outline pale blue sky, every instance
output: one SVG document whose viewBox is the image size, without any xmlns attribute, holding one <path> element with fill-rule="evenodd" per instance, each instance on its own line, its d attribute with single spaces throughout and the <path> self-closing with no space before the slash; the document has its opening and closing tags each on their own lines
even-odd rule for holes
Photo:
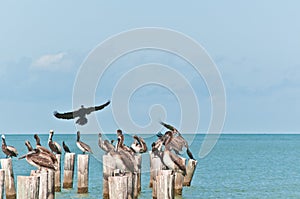
<svg viewBox="0 0 300 199">
<path fill-rule="evenodd" d="M 54 129 L 58 132 L 75 132 L 74 123 L 55 119 L 52 115 L 53 110 L 66 111 L 72 110 L 72 95 L 75 78 L 80 66 L 90 51 L 107 38 L 120 32 L 135 28 L 148 27 L 159 27 L 172 29 L 188 35 L 202 45 L 215 62 L 222 76 L 225 85 L 227 98 L 227 111 L 224 132 L 298 132 L 300 128 L 299 118 L 300 108 L 300 63 L 299 59 L 300 51 L 300 1 L 240 1 L 236 0 L 218 1 L 191 1 L 187 3 L 174 3 L 174 1 L 118 1 L 114 2 L 100 1 L 13 1 L 0 1 L 0 106 L 2 107 L 0 115 L 0 131 L 5 133 L 14 132 L 46 132 L 50 129 Z M 99 86 L 96 95 L 98 104 L 110 99 L 115 81 L 133 65 L 144 64 L 152 61 L 177 67 L 186 64 L 177 57 L 159 52 L 139 52 L 123 58 L 114 64 L 103 80 L 107 86 Z M 180 112 L 175 98 L 170 95 L 165 95 L 165 90 L 159 88 L 156 95 L 149 97 L 149 92 L 154 88 L 146 88 L 134 94 L 132 116 L 139 125 L 145 125 L 149 122 L 148 109 L 153 103 L 162 103 L 168 113 L 167 120 L 176 126 L 180 124 Z M 209 96 L 202 80 L 191 75 L 191 84 L 195 88 L 201 112 L 199 131 L 205 131 L 209 123 Z M 99 120 L 104 122 L 103 129 L 108 132 L 119 128 L 114 121 L 110 107 L 100 113 L 96 113 Z M 180 72 L 189 76 L 193 71 L 185 68 Z M 119 65 L 124 66 L 121 71 Z"/>
</svg>

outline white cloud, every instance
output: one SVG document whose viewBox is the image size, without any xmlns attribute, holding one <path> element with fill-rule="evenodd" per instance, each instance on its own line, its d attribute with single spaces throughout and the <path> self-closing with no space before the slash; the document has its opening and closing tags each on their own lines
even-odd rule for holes
<svg viewBox="0 0 300 199">
<path fill-rule="evenodd" d="M 70 68 L 73 64 L 73 61 L 68 57 L 67 53 L 61 52 L 62 53 L 54 54 L 47 54 L 40 57 L 34 61 L 32 63 L 31 68 L 36 69 L 43 70 L 58 71 L 56 70 L 64 71 L 70 69 Z"/>
</svg>

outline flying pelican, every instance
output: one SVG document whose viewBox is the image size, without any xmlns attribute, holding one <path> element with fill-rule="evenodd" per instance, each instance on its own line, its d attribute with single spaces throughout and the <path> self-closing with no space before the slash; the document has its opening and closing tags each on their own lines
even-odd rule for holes
<svg viewBox="0 0 300 199">
<path fill-rule="evenodd" d="M 169 129 L 172 134 L 172 138 L 170 143 L 169 144 L 170 150 L 174 150 L 176 154 L 179 154 L 179 152 L 183 151 L 184 146 L 186 148 L 187 156 L 188 154 L 189 158 L 194 159 L 192 153 L 189 148 L 188 143 L 182 136 L 178 130 L 174 127 L 168 124 L 161 122 L 159 123 L 161 124 L 168 129 Z M 165 139 L 163 134 L 159 133 L 158 132 L 157 136 L 163 138 L 161 139 Z"/>
<path fill-rule="evenodd" d="M 160 140 L 156 143 L 153 143 L 152 146 L 152 153 L 153 151 L 155 155 L 159 156 L 161 160 L 164 164 L 166 166 L 170 169 L 174 171 L 181 171 L 183 175 L 186 175 L 186 167 L 179 156 L 172 152 L 170 147 L 170 143 L 173 138 L 172 132 L 169 131 L 165 133 L 165 138 L 164 140 Z M 160 151 L 162 145 L 165 145 L 165 149 L 162 151 Z"/>
<path fill-rule="evenodd" d="M 76 143 L 78 147 L 83 153 L 84 155 L 86 151 L 87 152 L 93 153 L 90 147 L 90 146 L 85 143 L 81 141 L 80 140 L 80 131 L 77 131 L 77 139 Z"/>
<path fill-rule="evenodd" d="M 2 150 L 3 152 L 6 156 L 6 158 L 11 157 L 17 157 L 18 153 L 15 147 L 6 145 L 5 137 L 6 136 L 2 135 Z"/>
<path fill-rule="evenodd" d="M 62 145 L 63 143 L 63 148 L 66 153 L 71 153 L 71 152 L 69 148 L 65 143 L 63 140 Z"/>
<path fill-rule="evenodd" d="M 52 140 L 54 132 L 53 130 L 50 130 L 49 135 L 48 142 L 49 148 L 50 146 L 51 151 L 57 154 L 61 154 L 62 150 L 61 151 L 61 146 L 56 142 Z"/>
<path fill-rule="evenodd" d="M 131 144 L 131 149 L 133 149 L 135 153 L 143 153 L 147 152 L 147 146 L 143 138 L 141 137 L 136 136 L 138 135 L 134 135 L 133 138 L 135 139 L 134 143 Z"/>
<path fill-rule="evenodd" d="M 34 138 L 36 141 L 36 148 L 40 151 L 48 155 L 55 164 L 59 164 L 58 163 L 56 156 L 49 150 L 41 145 L 39 136 L 36 134 L 34 134 Z"/>
<path fill-rule="evenodd" d="M 102 135 L 103 134 L 99 133 L 98 138 L 98 145 L 101 149 L 107 153 L 108 153 L 112 150 L 114 150 L 113 141 L 114 141 L 113 139 L 110 143 L 108 140 L 104 140 L 102 139 Z"/>
<path fill-rule="evenodd" d="M 90 107 L 86 108 L 82 105 L 81 104 L 81 108 L 75 111 L 63 113 L 60 113 L 56 111 L 55 110 L 54 115 L 56 118 L 63 119 L 73 119 L 79 117 L 76 122 L 76 124 L 83 125 L 85 125 L 88 121 L 86 117 L 86 115 L 90 114 L 91 112 L 101 110 L 110 104 L 110 101 L 106 102 L 106 103 L 99 106 Z"/>
</svg>

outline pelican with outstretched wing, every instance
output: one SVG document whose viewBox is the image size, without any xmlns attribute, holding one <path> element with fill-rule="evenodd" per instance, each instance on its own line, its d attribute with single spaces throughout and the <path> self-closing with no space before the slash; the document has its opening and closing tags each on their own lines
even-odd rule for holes
<svg viewBox="0 0 300 199">
<path fill-rule="evenodd" d="M 106 102 L 106 103 L 99 106 L 90 107 L 86 108 L 82 105 L 80 109 L 77 110 L 72 112 L 60 113 L 56 111 L 55 110 L 54 115 L 56 118 L 63 119 L 74 119 L 78 117 L 79 117 L 76 122 L 76 124 L 83 125 L 85 125 L 86 124 L 88 120 L 87 121 L 86 115 L 87 115 L 95 111 L 101 110 L 110 104 L 110 101 Z"/>
</svg>

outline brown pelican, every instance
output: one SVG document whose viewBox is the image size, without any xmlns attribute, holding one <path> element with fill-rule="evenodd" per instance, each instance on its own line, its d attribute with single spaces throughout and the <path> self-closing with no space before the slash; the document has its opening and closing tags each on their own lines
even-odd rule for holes
<svg viewBox="0 0 300 199">
<path fill-rule="evenodd" d="M 160 140 L 155 143 L 152 144 L 152 151 L 154 154 L 159 156 L 164 164 L 166 166 L 170 169 L 174 171 L 180 171 L 184 174 L 182 175 L 186 175 L 186 167 L 184 163 L 182 162 L 180 157 L 171 151 L 170 147 L 170 143 L 173 138 L 173 134 L 169 131 L 165 133 L 165 138 L 164 140 Z M 166 148 L 162 151 L 160 151 L 161 147 L 164 143 L 165 147 Z"/>
<path fill-rule="evenodd" d="M 173 133 L 172 134 L 172 138 L 169 144 L 170 150 L 174 150 L 176 154 L 179 154 L 179 152 L 183 151 L 184 146 L 186 148 L 187 156 L 188 154 L 189 158 L 194 159 L 194 158 L 190 150 L 189 149 L 188 143 L 182 136 L 178 130 L 172 126 L 168 124 L 161 122 L 162 125 L 170 130 L 169 132 Z M 162 137 L 165 136 L 164 135 L 160 133 L 158 133 L 157 136 L 163 138 L 161 139 L 166 139 Z"/>
<path fill-rule="evenodd" d="M 143 138 L 141 137 L 136 136 L 138 135 L 134 135 L 133 137 L 135 140 L 133 144 L 131 145 L 131 149 L 133 149 L 135 153 L 143 153 L 147 152 L 147 146 Z"/>
<path fill-rule="evenodd" d="M 73 119 L 79 117 L 77 121 L 76 120 L 76 124 L 82 125 L 86 124 L 88 120 L 87 121 L 86 115 L 90 114 L 91 112 L 100 110 L 104 108 L 110 104 L 110 101 L 106 102 L 106 103 L 99 106 L 90 107 L 86 108 L 82 105 L 81 104 L 81 108 L 75 111 L 63 113 L 59 113 L 56 111 L 55 110 L 54 115 L 56 118 L 63 119 Z"/>
<path fill-rule="evenodd" d="M 2 150 L 3 152 L 6 156 L 6 158 L 11 157 L 17 157 L 18 153 L 15 147 L 6 145 L 5 137 L 6 136 L 2 135 Z"/>
<path fill-rule="evenodd" d="M 63 140 L 62 145 L 63 143 L 63 148 L 66 153 L 71 153 L 71 152 L 69 148 L 65 143 Z"/>
<path fill-rule="evenodd" d="M 102 139 L 102 135 L 103 134 L 99 133 L 98 138 L 98 145 L 101 149 L 107 153 L 108 153 L 112 150 L 114 150 L 113 141 L 114 141 L 113 139 L 110 143 L 108 140 L 104 140 Z"/>
<path fill-rule="evenodd" d="M 46 148 L 42 146 L 41 145 L 39 136 L 36 134 L 34 134 L 34 137 L 36 141 L 36 149 L 40 150 L 39 151 L 44 153 L 47 154 L 48 157 L 50 157 L 53 163 L 58 164 L 58 162 L 56 157 L 51 151 Z"/>
<path fill-rule="evenodd" d="M 57 170 L 57 159 L 53 160 L 49 154 L 38 149 L 33 149 L 29 141 L 25 141 L 25 144 L 28 150 L 28 153 L 19 158 L 20 159 L 26 158 L 27 162 L 33 166 L 40 168 L 38 169 L 44 168 L 53 170 Z"/>
<path fill-rule="evenodd" d="M 56 170 L 57 169 L 56 164 L 52 162 L 50 158 L 43 153 L 38 149 L 33 149 L 33 150 L 24 155 L 19 158 L 20 159 L 26 158 L 27 162 L 32 165 L 38 168 L 39 170 L 43 168 L 52 170 Z"/>
<path fill-rule="evenodd" d="M 119 143 L 119 148 L 121 148 L 126 151 L 132 154 L 133 156 L 135 152 L 133 148 L 129 147 L 124 144 L 124 137 L 123 133 L 120 129 L 118 130 L 117 131 L 117 135 Z"/>
<path fill-rule="evenodd" d="M 83 153 L 84 155 L 86 151 L 87 152 L 93 153 L 90 147 L 90 146 L 85 143 L 81 141 L 80 140 L 80 133 L 81 132 L 77 131 L 77 141 L 76 143 L 78 147 Z"/>
<path fill-rule="evenodd" d="M 109 153 L 111 156 L 115 158 L 116 162 L 117 168 L 124 171 L 129 171 L 133 173 L 138 171 L 138 166 L 136 161 L 133 155 L 129 152 L 125 150 L 121 147 L 121 139 L 119 135 L 117 144 L 114 152 L 114 150 L 113 150 Z"/>
<path fill-rule="evenodd" d="M 49 148 L 50 146 L 51 151 L 57 154 L 61 154 L 62 150 L 61 151 L 61 146 L 56 142 L 52 140 L 54 132 L 53 130 L 50 130 L 49 135 L 48 142 Z"/>
</svg>

